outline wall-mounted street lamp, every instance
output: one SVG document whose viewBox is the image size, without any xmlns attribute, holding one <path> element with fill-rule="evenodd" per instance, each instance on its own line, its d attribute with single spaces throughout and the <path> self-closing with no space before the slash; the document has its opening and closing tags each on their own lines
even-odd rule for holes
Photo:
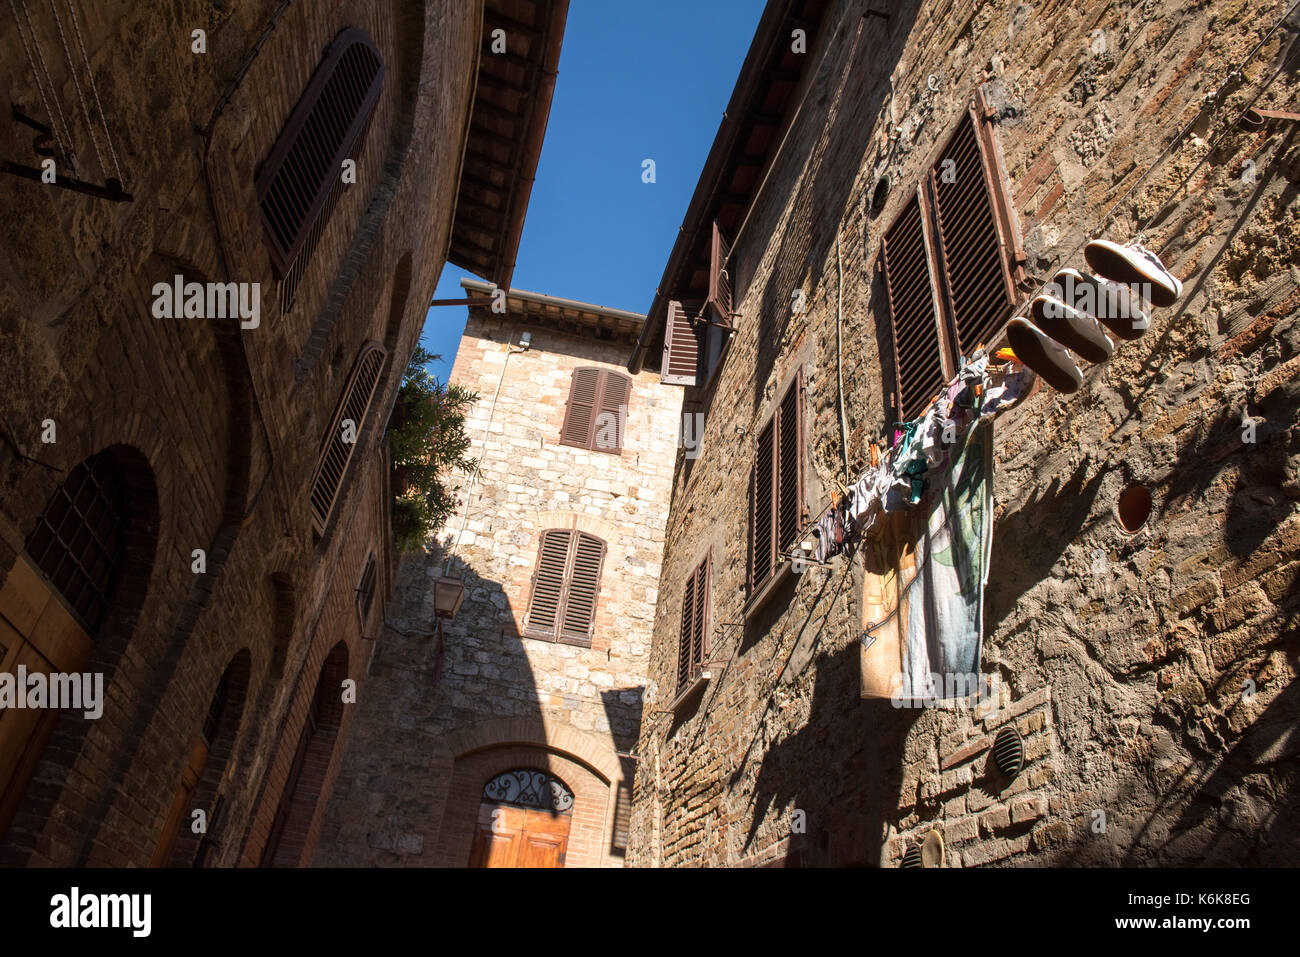
<svg viewBox="0 0 1300 957">
<path fill-rule="evenodd" d="M 433 581 L 435 614 L 438 619 L 453 619 L 457 613 L 463 601 L 465 591 L 464 586 L 460 579 L 452 577 L 440 576 Z"/>
<path fill-rule="evenodd" d="M 434 579 L 434 607 L 437 624 L 437 644 L 433 684 L 435 688 L 440 681 L 444 666 L 445 648 L 443 632 L 443 622 L 454 618 L 463 601 L 465 589 L 462 580 L 444 575 Z"/>
</svg>

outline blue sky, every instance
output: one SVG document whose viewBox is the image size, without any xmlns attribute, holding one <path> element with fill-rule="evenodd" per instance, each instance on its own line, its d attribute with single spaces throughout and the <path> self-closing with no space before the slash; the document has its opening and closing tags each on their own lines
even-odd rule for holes
<svg viewBox="0 0 1300 957">
<path fill-rule="evenodd" d="M 548 127 L 523 231 L 513 287 L 644 313 L 651 301 L 764 6 L 762 0 L 661 0 L 646 4 L 611 0 L 571 0 Z M 464 306 L 430 308 L 421 340 L 424 347 L 445 358 L 431 368 L 443 380 L 448 375 L 467 316 Z M 462 298 L 459 280 L 467 273 L 449 264 L 443 270 L 435 298 Z M 656 183 L 642 183 L 642 163 L 646 158 L 656 161 Z"/>
</svg>

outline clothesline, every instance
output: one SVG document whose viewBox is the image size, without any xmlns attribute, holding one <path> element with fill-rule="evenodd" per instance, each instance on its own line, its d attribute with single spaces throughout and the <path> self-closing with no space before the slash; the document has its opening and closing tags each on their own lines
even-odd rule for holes
<svg viewBox="0 0 1300 957">
<path fill-rule="evenodd" d="M 929 486 L 927 476 L 946 466 L 950 450 L 960 448 L 963 435 L 979 421 L 990 419 L 1019 403 L 1029 391 L 1035 379 L 1034 373 L 1008 354 L 999 352 L 992 358 L 1006 360 L 996 366 L 982 349 L 971 360 L 964 362 L 957 375 L 941 390 L 917 419 L 896 424 L 894 447 L 885 450 L 873 445 L 872 464 L 850 486 L 832 494 L 830 505 L 817 509 L 817 519 L 801 529 L 796 546 L 800 548 L 807 534 L 817 539 L 812 555 L 803 560 L 824 565 L 828 559 L 880 527 L 883 515 L 917 506 L 923 499 Z"/>
</svg>

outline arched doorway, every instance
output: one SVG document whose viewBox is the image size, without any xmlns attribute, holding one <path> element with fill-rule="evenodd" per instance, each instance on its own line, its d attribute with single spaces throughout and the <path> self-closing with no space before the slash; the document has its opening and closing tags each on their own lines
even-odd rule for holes
<svg viewBox="0 0 1300 957">
<path fill-rule="evenodd" d="M 249 649 L 242 649 L 231 660 L 219 681 L 200 732 L 191 744 L 181 780 L 164 824 L 150 866 L 205 866 L 214 847 L 221 821 L 222 800 L 217 792 L 238 735 L 248 686 L 251 658 Z M 204 826 L 198 833 L 193 827 L 195 810 L 203 810 Z"/>
<path fill-rule="evenodd" d="M 0 673 L 16 676 L 22 667 L 29 679 L 33 674 L 82 674 L 102 632 L 112 633 L 115 614 L 124 616 L 142 603 L 156 538 L 157 502 L 152 472 L 140 452 L 125 446 L 113 446 L 77 464 L 47 501 L 0 591 Z M 0 709 L 0 842 L 4 838 L 61 715 L 57 707 L 30 709 Z M 83 715 L 74 710 L 62 716 L 81 721 Z M 63 687 L 85 684 L 75 681 Z"/>
<path fill-rule="evenodd" d="M 301 861 L 343 718 L 342 683 L 348 676 L 348 652 L 345 642 L 339 641 L 330 652 L 322 666 L 305 723 L 299 738 L 294 758 L 259 865 L 263 867 L 297 867 Z"/>
<path fill-rule="evenodd" d="M 571 789 L 562 781 L 546 772 L 533 769 L 517 769 L 496 775 L 483 788 L 476 830 L 469 863 L 472 867 L 516 867 L 533 868 L 564 867 L 574 799 Z"/>
</svg>

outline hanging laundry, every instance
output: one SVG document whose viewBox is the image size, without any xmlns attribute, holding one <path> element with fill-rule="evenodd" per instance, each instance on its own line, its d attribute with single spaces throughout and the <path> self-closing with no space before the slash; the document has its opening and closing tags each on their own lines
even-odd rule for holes
<svg viewBox="0 0 1300 957">
<path fill-rule="evenodd" d="M 955 698 L 975 692 L 982 650 L 983 596 L 987 577 L 993 525 L 992 496 L 992 423 L 984 420 L 968 432 L 951 465 L 939 479 L 928 515 L 921 517 L 914 550 L 914 575 L 899 587 L 899 631 L 903 638 L 901 682 L 895 694 L 900 698 Z"/>
<path fill-rule="evenodd" d="M 985 419 L 993 416 L 1014 406 L 1027 395 L 1034 381 L 1034 373 L 1021 363 L 1012 360 L 990 376 L 990 387 L 986 391 L 980 410 L 980 418 Z"/>
</svg>

